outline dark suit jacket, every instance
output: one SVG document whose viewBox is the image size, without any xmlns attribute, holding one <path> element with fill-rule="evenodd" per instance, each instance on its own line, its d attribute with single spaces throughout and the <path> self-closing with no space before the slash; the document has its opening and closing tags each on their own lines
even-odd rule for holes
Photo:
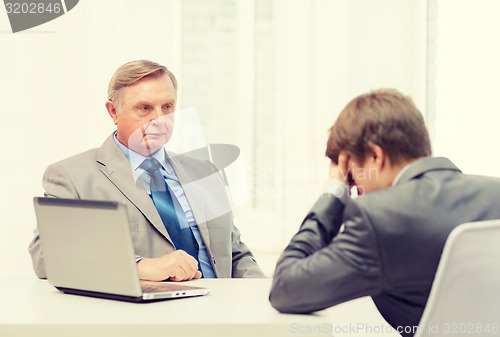
<svg viewBox="0 0 500 337">
<path fill-rule="evenodd" d="M 110 135 L 99 149 L 93 149 L 49 166 L 44 174 L 43 181 L 46 197 L 118 201 L 124 203 L 127 207 L 134 246 L 136 254 L 143 257 L 158 257 L 176 250 L 151 199 L 139 180 L 134 180 L 134 174 L 128 160 Z M 221 278 L 238 277 L 263 277 L 264 275 L 247 246 L 240 239 L 240 233 L 233 223 L 231 208 L 222 178 L 210 163 L 185 156 L 170 156 L 170 162 L 176 173 L 188 199 L 216 275 Z M 29 247 L 35 272 L 40 279 L 46 277 L 38 232 L 35 229 L 35 237 Z"/>
<path fill-rule="evenodd" d="M 301 313 L 323 309 L 361 296 L 371 296 L 382 315 L 399 332 L 407 326 L 417 327 L 427 300 L 444 244 L 451 230 L 461 223 L 500 218 L 500 179 L 465 175 L 446 158 L 426 157 L 413 162 L 395 185 L 348 201 L 345 206 L 334 195 L 323 195 L 315 204 L 305 219 L 299 231 L 282 254 L 277 264 L 269 300 L 275 308 L 282 312 Z M 339 233 L 342 223 L 345 229 Z"/>
</svg>

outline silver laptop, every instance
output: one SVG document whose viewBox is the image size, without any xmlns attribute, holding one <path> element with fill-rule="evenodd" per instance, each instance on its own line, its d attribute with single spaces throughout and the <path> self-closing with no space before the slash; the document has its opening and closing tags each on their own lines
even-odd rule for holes
<svg viewBox="0 0 500 337">
<path fill-rule="evenodd" d="M 47 277 L 50 284 L 65 293 L 137 302 L 205 295 L 210 289 L 188 286 L 171 282 L 147 282 L 139 280 L 134 251 L 125 205 L 117 202 L 98 201 L 75 199 L 62 199 L 34 197 L 34 203 Z"/>
</svg>

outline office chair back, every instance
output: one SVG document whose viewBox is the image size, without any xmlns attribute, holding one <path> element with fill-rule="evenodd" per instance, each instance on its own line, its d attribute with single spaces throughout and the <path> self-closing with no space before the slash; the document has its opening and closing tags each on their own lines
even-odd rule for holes
<svg viewBox="0 0 500 337">
<path fill-rule="evenodd" d="M 456 227 L 450 234 L 446 242 L 426 306 L 417 331 L 414 337 L 458 336 L 500 336 L 500 220 L 490 220 L 462 224 Z"/>
</svg>

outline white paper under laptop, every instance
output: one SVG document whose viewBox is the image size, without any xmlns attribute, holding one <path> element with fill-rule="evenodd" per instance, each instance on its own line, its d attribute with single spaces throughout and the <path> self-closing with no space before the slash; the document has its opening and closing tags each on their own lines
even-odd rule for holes
<svg viewBox="0 0 500 337">
<path fill-rule="evenodd" d="M 194 287 L 170 282 L 145 282 L 139 280 L 132 240 L 127 215 L 126 206 L 117 202 L 83 200 L 79 199 L 63 199 L 34 197 L 34 202 L 45 267 L 49 284 L 66 293 L 137 302 L 204 295 L 208 293 L 210 289 Z"/>
</svg>

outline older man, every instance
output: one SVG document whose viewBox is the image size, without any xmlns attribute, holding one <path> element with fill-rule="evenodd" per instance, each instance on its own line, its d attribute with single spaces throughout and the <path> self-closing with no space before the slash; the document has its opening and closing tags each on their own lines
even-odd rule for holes
<svg viewBox="0 0 500 337">
<path fill-rule="evenodd" d="M 211 163 L 167 152 L 163 147 L 172 136 L 177 89 L 176 77 L 165 67 L 150 61 L 143 60 L 126 63 L 117 70 L 110 81 L 106 108 L 116 127 L 116 131 L 111 134 L 100 148 L 87 151 L 49 166 L 43 177 L 45 195 L 51 197 L 118 201 L 127 205 L 138 270 L 141 279 L 156 281 L 168 280 L 180 281 L 203 277 L 260 277 L 264 276 L 247 246 L 240 239 L 240 234 L 234 224 L 223 180 Z M 29 247 L 35 272 L 40 279 L 46 277 L 39 235 L 35 229 L 35 237 Z"/>
</svg>

